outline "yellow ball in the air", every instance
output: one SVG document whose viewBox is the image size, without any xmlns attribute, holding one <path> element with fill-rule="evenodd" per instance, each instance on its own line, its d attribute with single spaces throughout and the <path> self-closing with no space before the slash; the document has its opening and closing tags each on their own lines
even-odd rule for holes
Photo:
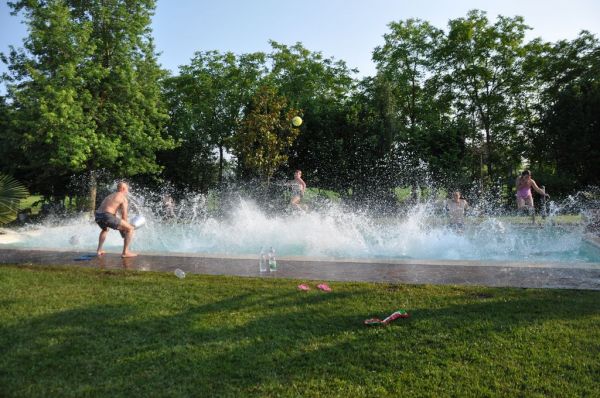
<svg viewBox="0 0 600 398">
<path fill-rule="evenodd" d="M 302 121 L 301 117 L 297 116 L 293 118 L 292 119 L 292 123 L 295 127 L 299 127 L 301 125 L 303 121 Z"/>
</svg>

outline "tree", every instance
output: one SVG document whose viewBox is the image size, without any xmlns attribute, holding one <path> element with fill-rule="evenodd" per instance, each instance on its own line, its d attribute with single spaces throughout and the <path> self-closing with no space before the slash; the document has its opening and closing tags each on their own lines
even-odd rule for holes
<svg viewBox="0 0 600 398">
<path fill-rule="evenodd" d="M 426 22 L 416 19 L 409 19 L 405 21 L 393 22 L 389 24 L 390 32 L 384 35 L 385 45 L 376 47 L 373 53 L 373 60 L 377 66 L 377 77 L 372 88 L 376 107 L 380 108 L 381 119 L 385 121 L 380 128 L 380 147 L 385 148 L 381 155 L 393 150 L 396 154 L 396 161 L 410 164 L 412 171 L 405 176 L 405 183 L 410 183 L 415 191 L 422 176 L 414 172 L 422 160 L 433 166 L 437 166 L 439 156 L 444 153 L 446 148 L 440 149 L 434 136 L 444 135 L 443 127 L 447 126 L 449 106 L 441 86 L 436 78 L 436 55 L 444 33 Z M 388 182 L 395 185 L 399 183 L 397 179 Z"/>
<path fill-rule="evenodd" d="M 256 53 L 237 56 L 232 53 L 221 54 L 217 51 L 197 52 L 190 64 L 181 67 L 179 75 L 168 79 L 165 83 L 165 93 L 171 116 L 169 127 L 170 135 L 180 141 L 180 147 L 162 156 L 163 164 L 169 166 L 166 175 L 185 185 L 204 190 L 215 185 L 216 180 L 221 183 L 223 177 L 228 139 L 238 130 L 243 114 L 244 107 L 248 103 L 264 72 L 264 54 Z M 218 157 L 218 165 L 215 169 L 215 151 Z"/>
<path fill-rule="evenodd" d="M 557 102 L 547 114 L 544 121 L 546 133 L 544 135 L 547 147 L 554 155 L 555 174 L 561 176 L 566 189 L 570 191 L 590 185 L 600 186 L 600 86 L 599 69 L 590 77 L 574 83 L 561 91 L 557 98 Z"/>
<path fill-rule="evenodd" d="M 340 147 L 341 162 L 339 163 L 344 173 L 338 182 L 338 186 L 342 188 L 342 193 L 347 195 L 355 202 L 371 201 L 373 203 L 385 203 L 390 196 L 394 196 L 393 190 L 400 174 L 398 169 L 401 164 L 394 155 L 396 154 L 392 136 L 395 129 L 395 120 L 391 115 L 394 103 L 389 84 L 378 78 L 365 78 L 360 83 L 358 89 L 352 96 L 346 106 L 342 130 L 337 143 Z"/>
<path fill-rule="evenodd" d="M 246 168 L 257 172 L 259 176 L 268 186 L 275 171 L 288 160 L 288 151 L 301 131 L 291 124 L 291 119 L 298 114 L 297 110 L 288 106 L 285 98 L 277 94 L 275 89 L 267 85 L 262 85 L 252 98 L 246 109 L 240 132 L 231 139 L 233 149 L 241 164 Z"/>
<path fill-rule="evenodd" d="M 492 180 L 503 174 L 503 170 L 510 170 L 520 163 L 519 130 L 515 122 L 515 115 L 518 97 L 527 85 L 521 67 L 524 56 L 524 36 L 527 29 L 522 17 L 511 18 L 499 16 L 495 24 L 490 25 L 485 12 L 474 10 L 469 12 L 466 18 L 458 18 L 449 22 L 449 31 L 439 54 L 445 70 L 444 79 L 452 89 L 454 109 L 465 117 L 473 118 L 476 133 L 471 137 L 475 146 L 481 145 L 484 150 L 487 173 Z"/>
<path fill-rule="evenodd" d="M 377 66 L 378 76 L 388 82 L 394 98 L 397 102 L 393 111 L 402 129 L 414 136 L 419 128 L 427 118 L 426 112 L 434 98 L 430 97 L 431 93 L 426 92 L 426 83 L 434 70 L 434 52 L 437 48 L 442 32 L 427 23 L 414 18 L 406 21 L 394 22 L 389 24 L 390 32 L 384 35 L 385 45 L 376 47 L 373 53 L 373 60 Z"/>
<path fill-rule="evenodd" d="M 8 173 L 11 169 L 14 171 L 16 165 L 20 159 L 18 157 L 19 152 L 15 140 L 11 125 L 12 115 L 11 113 L 12 109 L 6 102 L 5 97 L 0 96 L 0 142 L 3 142 L 0 146 L 0 172 Z"/>
<path fill-rule="evenodd" d="M 96 171 L 103 169 L 120 176 L 131 176 L 142 173 L 156 173 L 161 170 L 155 159 L 155 151 L 173 146 L 172 141 L 164 137 L 164 126 L 168 116 L 161 101 L 159 81 L 166 75 L 158 66 L 149 27 L 155 3 L 151 0 L 133 2 L 122 0 L 101 1 L 93 0 L 84 2 L 72 0 L 35 1 L 23 0 L 10 3 L 14 15 L 22 11 L 30 32 L 24 43 L 25 50 L 11 49 L 9 56 L 2 59 L 9 64 L 8 97 L 15 111 L 14 128 L 18 138 L 18 145 L 26 154 L 25 174 L 36 189 L 45 194 L 57 194 L 65 187 L 56 187 L 53 182 L 73 174 Z"/>
<path fill-rule="evenodd" d="M 600 127 L 600 45 L 598 39 L 584 30 L 577 38 L 571 41 L 563 40 L 553 44 L 538 44 L 538 51 L 534 53 L 530 62 L 534 67 L 539 100 L 535 108 L 535 121 L 528 136 L 530 147 L 529 158 L 537 174 L 542 176 L 549 184 L 554 192 L 562 191 L 566 193 L 592 185 L 600 185 L 599 143 Z"/>
<path fill-rule="evenodd" d="M 321 53 L 308 50 L 300 42 L 290 47 L 271 40 L 272 52 L 267 56 L 272 66 L 265 77 L 265 81 L 277 89 L 278 93 L 286 98 L 289 104 L 302 112 L 304 122 L 300 128 L 301 133 L 290 150 L 289 167 L 303 169 L 303 175 L 310 179 L 312 186 L 317 185 L 322 188 L 341 189 L 348 180 L 347 169 L 344 165 L 354 153 L 344 153 L 344 140 L 349 135 L 347 119 L 348 103 L 356 84 L 351 75 L 357 71 L 349 69 L 343 61 L 324 57 Z"/>
</svg>

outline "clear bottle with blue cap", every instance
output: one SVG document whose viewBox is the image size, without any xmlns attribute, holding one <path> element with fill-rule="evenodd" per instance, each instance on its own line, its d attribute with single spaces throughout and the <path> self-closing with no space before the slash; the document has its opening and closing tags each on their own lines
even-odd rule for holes
<svg viewBox="0 0 600 398">
<path fill-rule="evenodd" d="M 272 273 L 273 272 L 277 270 L 277 265 L 275 253 L 275 250 L 272 246 L 268 254 L 268 261 L 269 269 Z"/>
<path fill-rule="evenodd" d="M 264 250 L 262 247 L 259 256 L 259 270 L 261 273 L 266 272 L 269 270 L 267 264 L 267 255 Z"/>
</svg>

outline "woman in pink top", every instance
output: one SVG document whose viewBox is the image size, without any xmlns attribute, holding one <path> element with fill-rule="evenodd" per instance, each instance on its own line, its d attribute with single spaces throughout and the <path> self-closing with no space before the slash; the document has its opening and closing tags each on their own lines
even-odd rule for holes
<svg viewBox="0 0 600 398">
<path fill-rule="evenodd" d="M 516 193 L 517 203 L 518 209 L 526 208 L 533 212 L 534 207 L 533 198 L 532 194 L 531 189 L 532 188 L 541 195 L 549 198 L 549 195 L 545 193 L 545 191 L 539 188 L 536 183 L 531 177 L 531 174 L 529 170 L 524 170 L 521 175 L 516 181 L 516 187 L 517 191 Z"/>
</svg>

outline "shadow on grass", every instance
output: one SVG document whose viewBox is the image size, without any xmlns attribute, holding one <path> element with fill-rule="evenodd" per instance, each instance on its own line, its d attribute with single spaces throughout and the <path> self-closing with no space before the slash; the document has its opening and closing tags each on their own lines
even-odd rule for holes
<svg viewBox="0 0 600 398">
<path fill-rule="evenodd" d="M 589 292 L 555 291 L 527 291 L 522 295 L 506 289 L 495 295 L 485 293 L 462 297 L 462 302 L 436 308 L 436 304 L 422 304 L 409 309 L 412 318 L 397 321 L 386 328 L 367 328 L 361 322 L 372 314 L 372 291 L 336 291 L 330 294 L 255 290 L 204 303 L 173 301 L 155 311 L 148 311 L 140 305 L 95 305 L 37 317 L 15 325 L 0 326 L 0 349 L 2 353 L 0 379 L 7 395 L 114 396 L 172 396 L 325 395 L 334 391 L 338 394 L 369 395 L 377 390 L 392 395 L 420 391 L 435 395 L 440 394 L 540 393 L 535 380 L 522 385 L 518 374 L 509 366 L 491 362 L 488 355 L 501 355 L 495 343 L 517 344 L 509 349 L 515 360 L 526 361 L 525 377 L 531 377 L 529 366 L 536 366 L 526 345 L 544 343 L 521 330 L 556 321 L 576 321 L 598 315 L 598 304 L 590 305 Z M 484 386 L 486 382 L 494 384 L 493 377 L 512 377 L 507 386 L 496 385 L 497 391 Z M 456 377 L 467 379 L 456 383 Z M 513 342 L 518 337 L 525 340 Z"/>
</svg>

